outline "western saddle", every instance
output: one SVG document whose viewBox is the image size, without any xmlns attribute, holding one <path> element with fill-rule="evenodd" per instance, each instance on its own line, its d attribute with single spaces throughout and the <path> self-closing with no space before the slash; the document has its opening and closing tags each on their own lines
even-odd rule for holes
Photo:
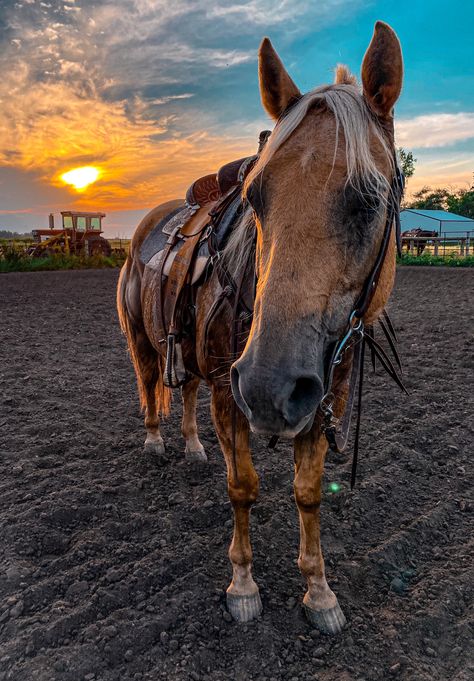
<svg viewBox="0 0 474 681">
<path fill-rule="evenodd" d="M 231 162 L 220 168 L 218 172 L 197 179 L 188 189 L 184 205 L 161 220 L 145 239 L 140 250 L 140 258 L 145 267 L 143 273 L 156 293 L 154 302 L 156 326 L 155 342 L 167 344 L 164 384 L 171 388 L 181 386 L 188 378 L 184 365 L 181 344 L 182 337 L 192 335 L 195 323 L 189 321 L 189 309 L 193 309 L 194 289 L 207 280 L 243 210 L 241 191 L 244 179 L 255 162 L 271 131 L 264 131 L 260 133 L 258 154 Z M 231 304 L 235 314 L 237 314 L 241 295 L 242 281 L 236 282 L 220 266 L 218 270 L 220 283 Z M 251 311 L 246 305 L 242 317 L 251 318 Z M 244 278 L 245 272 L 238 276 Z"/>
</svg>

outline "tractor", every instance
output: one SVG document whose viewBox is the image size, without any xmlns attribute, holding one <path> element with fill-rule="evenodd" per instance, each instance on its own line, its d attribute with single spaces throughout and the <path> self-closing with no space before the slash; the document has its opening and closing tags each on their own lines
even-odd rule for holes
<svg viewBox="0 0 474 681">
<path fill-rule="evenodd" d="M 54 214 L 49 214 L 49 229 L 41 229 L 32 231 L 35 242 L 28 251 L 29 256 L 37 258 L 46 257 L 57 254 L 68 254 L 92 256 L 97 255 L 110 256 L 112 250 L 108 241 L 101 236 L 102 230 L 101 222 L 106 214 L 98 212 L 86 212 L 62 211 L 62 229 L 54 229 Z"/>
</svg>

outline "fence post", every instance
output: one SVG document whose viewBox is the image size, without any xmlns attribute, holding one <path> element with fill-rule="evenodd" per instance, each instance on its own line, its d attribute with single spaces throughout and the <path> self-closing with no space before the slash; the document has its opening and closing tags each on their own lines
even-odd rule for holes
<svg viewBox="0 0 474 681">
<path fill-rule="evenodd" d="M 462 238 L 460 240 L 460 256 L 463 257 L 465 253 L 465 240 L 466 239 Z"/>
<path fill-rule="evenodd" d="M 438 240 L 434 240 L 434 256 L 438 257 L 439 248 L 439 244 Z"/>
<path fill-rule="evenodd" d="M 409 250 L 413 253 L 411 254 L 415 255 L 415 242 L 412 238 L 409 242 Z"/>
</svg>

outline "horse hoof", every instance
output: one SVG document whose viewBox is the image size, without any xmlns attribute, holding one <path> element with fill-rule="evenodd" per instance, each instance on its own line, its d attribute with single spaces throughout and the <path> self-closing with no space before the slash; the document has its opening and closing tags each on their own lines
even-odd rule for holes
<svg viewBox="0 0 474 681">
<path fill-rule="evenodd" d="M 341 632 L 346 623 L 346 619 L 338 603 L 336 603 L 336 606 L 332 608 L 323 610 L 315 610 L 310 608 L 306 605 L 303 606 L 309 621 L 312 625 L 323 633 L 333 635 L 337 634 Z"/>
<path fill-rule="evenodd" d="M 199 463 L 207 463 L 208 459 L 204 449 L 201 445 L 201 448 L 196 450 L 191 450 L 186 447 L 185 452 L 185 457 L 188 462 Z"/>
<path fill-rule="evenodd" d="M 159 456 L 165 454 L 165 446 L 162 438 L 156 440 L 146 440 L 144 446 L 144 452 L 155 456 Z"/>
<path fill-rule="evenodd" d="M 228 592 L 226 596 L 227 607 L 234 620 L 241 623 L 248 622 L 258 617 L 262 611 L 262 606 L 260 596 L 258 590 L 254 593 L 249 595 L 237 595 Z"/>
</svg>

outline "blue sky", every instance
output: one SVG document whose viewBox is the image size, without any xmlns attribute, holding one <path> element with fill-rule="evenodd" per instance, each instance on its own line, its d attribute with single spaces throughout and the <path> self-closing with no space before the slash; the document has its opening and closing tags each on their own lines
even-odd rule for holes
<svg viewBox="0 0 474 681">
<path fill-rule="evenodd" d="M 357 75 L 377 18 L 388 22 L 400 37 L 405 61 L 405 85 L 396 109 L 398 143 L 413 151 L 419 162 L 408 189 L 414 191 L 424 185 L 469 187 L 474 169 L 474 52 L 473 48 L 474 2 L 363 2 L 356 0 L 287 1 L 250 0 L 238 3 L 222 1 L 105 0 L 99 3 L 88 0 L 3 0 L 0 10 L 0 67 L 3 75 L 0 92 L 0 228 L 28 229 L 47 225 L 47 213 L 72 208 L 105 209 L 108 234 L 129 234 L 147 208 L 181 194 L 196 176 L 215 170 L 220 163 L 254 151 L 258 130 L 272 126 L 260 105 L 257 74 L 257 49 L 262 36 L 269 35 L 296 83 L 303 91 L 330 80 L 336 63 L 346 63 Z M 72 167 L 94 164 L 103 169 L 101 179 L 81 194 L 63 184 L 59 176 Z"/>
</svg>

